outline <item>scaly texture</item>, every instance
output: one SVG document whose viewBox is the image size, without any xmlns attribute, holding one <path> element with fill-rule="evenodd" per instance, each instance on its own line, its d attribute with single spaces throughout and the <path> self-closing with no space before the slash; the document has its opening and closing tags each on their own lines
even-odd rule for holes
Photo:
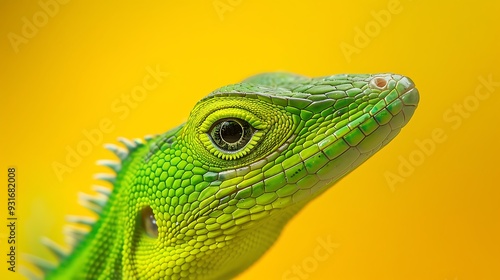
<svg viewBox="0 0 500 280">
<path fill-rule="evenodd" d="M 116 171 L 116 176 L 101 175 L 97 177 L 113 183 L 113 191 L 98 187 L 99 197 L 81 195 L 82 202 L 99 214 L 97 221 L 72 216 L 69 221 L 92 226 L 88 234 L 79 230 L 66 230 L 74 247 L 69 255 L 48 239 L 44 242 L 61 260 L 57 267 L 31 256 L 32 261 L 45 272 L 48 279 L 229 279 L 244 270 L 259 258 L 275 241 L 290 218 L 306 204 L 367 159 L 394 138 L 411 117 L 418 103 L 419 95 L 411 80 L 403 76 L 391 74 L 361 75 L 337 75 L 312 79 L 287 73 L 273 73 L 254 76 L 240 83 L 220 88 L 197 103 L 186 123 L 164 134 L 146 138 L 146 141 L 119 139 L 128 150 L 112 145 L 106 146 L 120 158 L 120 162 L 106 161 L 98 162 Z"/>
</svg>

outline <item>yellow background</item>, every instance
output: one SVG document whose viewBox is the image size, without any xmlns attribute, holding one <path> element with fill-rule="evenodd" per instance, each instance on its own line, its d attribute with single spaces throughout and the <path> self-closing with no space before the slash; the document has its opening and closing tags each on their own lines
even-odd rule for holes
<svg viewBox="0 0 500 280">
<path fill-rule="evenodd" d="M 312 76 L 346 73 L 394 72 L 411 76 L 421 93 L 421 102 L 411 122 L 391 144 L 307 207 L 288 225 L 281 238 L 268 253 L 237 279 L 353 279 L 457 280 L 500 279 L 500 186 L 498 182 L 500 147 L 499 122 L 500 86 L 491 87 L 488 98 L 474 105 L 474 94 L 482 78 L 500 82 L 499 4 L 494 1 L 267 1 L 261 0 L 153 1 L 131 4 L 118 1 L 75 1 L 57 5 L 58 10 L 44 22 L 43 9 L 37 1 L 1 1 L 0 6 L 1 175 L 7 178 L 7 166 L 15 166 L 18 171 L 18 253 L 29 253 L 53 259 L 38 241 L 39 236 L 49 236 L 59 243 L 63 242 L 62 228 L 65 214 L 90 214 L 76 203 L 77 191 L 91 192 L 92 174 L 107 169 L 93 165 L 97 159 L 112 158 L 111 153 L 103 149 L 101 143 L 115 142 L 118 135 L 132 138 L 165 131 L 184 121 L 195 102 L 217 87 L 236 82 L 255 73 L 282 70 Z M 83 131 L 96 129 L 103 118 L 111 120 L 113 127 L 79 164 L 59 180 L 52 167 L 53 162 L 65 163 L 66 147 L 74 148 L 85 139 Z M 111 106 L 124 95 L 129 95 L 148 73 L 146 69 L 157 67 L 170 74 L 123 118 Z M 436 128 L 445 134 L 446 140 L 435 143 L 435 148 L 402 177 L 404 181 L 391 186 L 384 176 L 390 172 L 397 175 L 402 160 L 422 153 L 415 142 L 430 138 Z M 335 241 L 339 246 L 323 262 L 314 258 L 319 239 Z M 1 226 L 0 273 L 10 279 L 23 279 L 20 275 L 8 273 L 5 262 L 6 226 Z M 12 34 L 22 35 L 25 19 L 32 23 L 34 14 L 39 26 L 19 45 L 11 43 Z M 287 278 L 288 271 L 305 263 L 318 265 L 300 277 Z M 6 178 L 0 190 L 0 218 L 4 224 L 6 212 Z M 470 101 L 468 115 L 459 115 L 453 107 Z M 340 48 L 348 43 L 358 51 L 348 56 Z M 370 33 L 364 41 L 359 38 L 359 30 Z M 376 15 L 392 15 L 378 24 Z M 484 86 L 480 93 L 489 93 Z"/>
</svg>

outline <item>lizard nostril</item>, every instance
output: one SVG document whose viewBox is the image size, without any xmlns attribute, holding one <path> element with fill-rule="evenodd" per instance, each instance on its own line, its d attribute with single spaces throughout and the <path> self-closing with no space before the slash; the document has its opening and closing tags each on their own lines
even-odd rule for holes
<svg viewBox="0 0 500 280">
<path fill-rule="evenodd" d="M 379 89 L 383 89 L 385 88 L 387 84 L 387 80 L 381 77 L 376 77 L 371 80 L 371 84 L 375 87 Z"/>
</svg>

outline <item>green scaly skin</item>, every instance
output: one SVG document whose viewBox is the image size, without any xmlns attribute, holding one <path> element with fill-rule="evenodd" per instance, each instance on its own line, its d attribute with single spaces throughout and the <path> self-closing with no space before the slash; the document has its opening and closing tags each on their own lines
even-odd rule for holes
<svg viewBox="0 0 500 280">
<path fill-rule="evenodd" d="M 220 88 L 197 103 L 186 123 L 166 133 L 149 139 L 145 143 L 123 141 L 129 148 L 128 154 L 111 147 L 123 159 L 119 165 L 107 164 L 117 170 L 113 190 L 91 230 L 74 248 L 70 255 L 62 258 L 60 265 L 53 269 L 45 269 L 49 279 L 230 279 L 247 268 L 265 253 L 276 240 L 287 222 L 304 206 L 362 163 L 394 138 L 411 117 L 418 103 L 418 92 L 409 78 L 393 74 L 357 75 L 337 75 L 312 79 L 287 73 L 274 73 L 255 76 L 240 83 Z M 234 126 L 234 120 L 250 126 Z M 217 125 L 222 123 L 225 129 L 222 133 Z M 227 132 L 228 125 L 236 130 Z"/>
</svg>

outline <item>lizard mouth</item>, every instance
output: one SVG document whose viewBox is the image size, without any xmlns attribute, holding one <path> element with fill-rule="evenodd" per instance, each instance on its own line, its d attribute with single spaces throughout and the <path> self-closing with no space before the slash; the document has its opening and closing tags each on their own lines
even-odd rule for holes
<svg viewBox="0 0 500 280">
<path fill-rule="evenodd" d="M 419 101 L 419 93 L 417 89 L 418 88 L 413 87 L 408 89 L 402 94 L 401 95 L 402 101 L 403 101 L 405 105 L 410 106 L 417 106 L 417 105 Z"/>
<path fill-rule="evenodd" d="M 319 148 L 328 158 L 331 161 L 325 165 L 325 173 L 318 175 L 328 185 L 344 176 L 354 167 L 359 165 L 384 146 L 389 143 L 410 120 L 419 102 L 419 93 L 412 80 L 406 77 L 394 77 L 397 81 L 396 91 L 389 92 L 375 104 L 372 108 L 368 110 L 362 115 L 354 119 L 347 125 L 350 129 L 340 133 L 336 131 L 318 143 Z M 371 85 L 381 90 L 385 90 L 389 84 L 388 76 L 379 76 L 370 81 Z"/>
<path fill-rule="evenodd" d="M 406 89 L 400 94 L 400 98 L 401 98 L 404 104 L 404 105 L 415 106 L 418 104 L 419 98 L 419 93 L 415 86 L 414 82 L 409 78 L 407 77 L 403 77 L 402 79 L 397 82 L 403 85 L 404 85 Z"/>
<path fill-rule="evenodd" d="M 404 116 L 404 124 L 402 125 L 406 125 L 412 116 L 415 110 L 418 105 L 420 97 L 419 92 L 414 86 L 413 84 L 401 94 L 398 99 L 395 99 L 402 101 L 403 105 L 402 112 Z M 390 104 L 387 105 L 390 106 Z"/>
<path fill-rule="evenodd" d="M 365 118 L 373 118 L 380 125 L 391 123 L 392 129 L 400 128 L 408 122 L 416 108 L 419 101 L 419 93 L 415 86 L 414 82 L 409 78 L 396 75 L 392 75 L 388 76 L 375 76 L 370 82 L 371 86 L 384 91 L 389 83 L 386 79 L 392 79 L 397 81 L 397 84 L 391 92 L 387 93 L 368 111 L 368 116 L 359 119 L 364 121 Z M 396 117 L 401 113 L 401 117 Z"/>
</svg>

